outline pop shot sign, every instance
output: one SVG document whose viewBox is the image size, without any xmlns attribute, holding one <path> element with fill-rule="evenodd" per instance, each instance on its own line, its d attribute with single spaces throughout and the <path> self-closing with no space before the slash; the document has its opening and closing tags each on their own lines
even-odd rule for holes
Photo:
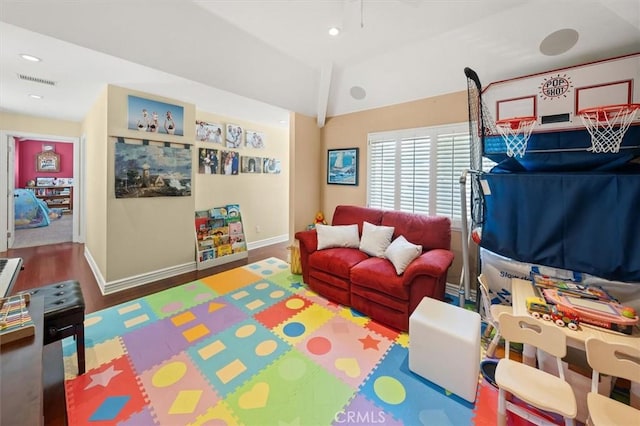
<svg viewBox="0 0 640 426">
<path fill-rule="evenodd" d="M 566 74 L 562 75 L 558 74 L 550 77 L 545 77 L 539 87 L 539 94 L 543 100 L 548 100 L 562 97 L 566 97 L 573 87 L 570 77 Z"/>
</svg>

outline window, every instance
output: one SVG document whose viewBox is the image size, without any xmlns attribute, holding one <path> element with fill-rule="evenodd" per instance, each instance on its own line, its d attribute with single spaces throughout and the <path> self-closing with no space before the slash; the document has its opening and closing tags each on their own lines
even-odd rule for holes
<svg viewBox="0 0 640 426">
<path fill-rule="evenodd" d="M 459 227 L 461 222 L 460 188 L 459 181 L 462 171 L 470 167 L 470 139 L 467 122 L 461 124 L 370 134 L 368 144 L 368 167 L 367 200 L 370 207 L 435 215 L 442 215 L 450 217 L 454 227 Z M 488 170 L 494 165 L 490 160 L 483 159 L 483 169 Z M 470 185 L 467 179 L 467 193 Z"/>
</svg>

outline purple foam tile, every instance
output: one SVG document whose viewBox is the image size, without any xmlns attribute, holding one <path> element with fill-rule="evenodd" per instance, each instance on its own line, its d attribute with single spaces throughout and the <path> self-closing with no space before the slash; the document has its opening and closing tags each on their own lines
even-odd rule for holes
<svg viewBox="0 0 640 426">
<path fill-rule="evenodd" d="M 356 395 L 349 404 L 336 414 L 333 423 L 334 426 L 349 425 L 360 425 L 365 426 L 377 424 L 388 426 L 402 426 L 402 423 L 393 418 L 391 414 L 388 413 L 361 395 Z"/>
<path fill-rule="evenodd" d="M 150 411 L 148 407 L 145 407 L 142 411 L 133 414 L 126 420 L 119 423 L 118 422 L 118 426 L 156 426 L 157 423 L 154 420 L 153 416 Z"/>
</svg>

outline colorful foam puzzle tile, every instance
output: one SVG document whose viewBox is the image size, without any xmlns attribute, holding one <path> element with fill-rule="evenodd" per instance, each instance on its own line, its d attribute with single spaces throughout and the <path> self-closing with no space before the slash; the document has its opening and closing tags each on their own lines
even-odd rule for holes
<svg viewBox="0 0 640 426">
<path fill-rule="evenodd" d="M 112 338 L 125 335 L 130 332 L 134 331 L 154 322 L 158 318 L 145 299 L 137 299 L 137 300 L 113 307 L 87 315 L 84 322 L 85 330 L 85 346 L 91 346 Z"/>
<path fill-rule="evenodd" d="M 290 346 L 278 338 L 261 324 L 253 319 L 248 319 L 190 348 L 188 353 L 198 367 L 217 391 L 223 396 L 231 393 L 234 389 L 264 368 L 290 349 Z"/>
<path fill-rule="evenodd" d="M 207 382 L 186 352 L 182 352 L 155 367 L 142 373 L 140 377 L 140 382 L 149 398 L 149 404 L 156 420 L 160 425 L 187 424 L 193 422 L 196 418 L 206 413 L 209 408 L 214 407 L 221 398 L 218 394 Z"/>
<path fill-rule="evenodd" d="M 218 294 L 208 286 L 199 281 L 195 281 L 144 297 L 159 319 L 174 315 L 179 312 L 189 309 L 204 302 L 218 297 Z"/>
<path fill-rule="evenodd" d="M 257 281 L 263 277 L 259 274 L 244 268 L 235 268 L 218 274 L 203 278 L 199 280 L 214 291 L 219 295 L 224 295 L 256 281 Z"/>
<path fill-rule="evenodd" d="M 334 313 L 318 305 L 312 304 L 306 309 L 302 310 L 281 324 L 272 329 L 272 331 L 290 344 L 293 345 L 304 339 L 315 330 L 321 326 L 334 316 Z"/>
<path fill-rule="evenodd" d="M 303 311 L 313 304 L 311 301 L 296 294 L 278 302 L 273 305 L 254 315 L 255 318 L 268 328 L 273 328 L 284 322 L 298 313 Z"/>
<path fill-rule="evenodd" d="M 365 426 L 377 425 L 392 426 L 402 426 L 403 423 L 395 419 L 391 414 L 386 412 L 381 408 L 361 395 L 356 395 L 343 410 L 337 413 L 332 425 L 337 426 L 348 424 L 348 425 Z M 435 424 L 428 422 L 424 425 Z"/>
<path fill-rule="evenodd" d="M 313 360 L 348 384 L 354 389 L 358 388 L 380 361 L 392 344 L 388 339 L 368 330 L 358 326 L 341 317 L 333 317 L 321 327 L 313 332 L 303 341 L 296 345 L 297 349 L 306 354 Z"/>
<path fill-rule="evenodd" d="M 248 425 L 258 425 L 265 424 L 265 418 L 272 424 L 329 425 L 354 392 L 348 386 L 300 353 L 293 348 L 257 374 L 227 397 L 226 401 L 238 417 L 241 423 Z"/>
<path fill-rule="evenodd" d="M 119 421 L 125 420 L 135 413 L 143 410 L 146 405 L 146 397 L 139 385 L 136 375 L 132 370 L 128 358 L 124 356 L 98 368 L 65 382 L 65 390 L 68 408 L 68 419 L 70 425 L 86 424 L 95 421 L 112 421 L 114 425 Z"/>
<path fill-rule="evenodd" d="M 236 291 L 230 292 L 227 296 L 228 300 L 248 314 L 253 315 L 263 310 L 268 308 L 283 299 L 290 296 L 292 293 L 280 287 L 265 279 L 261 279 Z"/>
<path fill-rule="evenodd" d="M 394 345 L 387 353 L 385 357 L 367 380 L 361 388 L 361 393 L 367 398 L 405 424 L 421 424 L 430 418 L 439 420 L 445 424 L 457 425 L 462 424 L 471 424 L 472 413 L 471 409 L 473 405 L 415 374 L 408 369 L 408 350 L 398 345 Z M 466 408 L 461 410 L 461 406 Z"/>
<path fill-rule="evenodd" d="M 260 275 L 267 278 L 272 276 L 277 273 L 281 272 L 289 268 L 289 264 L 279 259 L 274 258 L 271 258 L 260 261 L 244 266 L 243 268 L 252 272 Z"/>
</svg>

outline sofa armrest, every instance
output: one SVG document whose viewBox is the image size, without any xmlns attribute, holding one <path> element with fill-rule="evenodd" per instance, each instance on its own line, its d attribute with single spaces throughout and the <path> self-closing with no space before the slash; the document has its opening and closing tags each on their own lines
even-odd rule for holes
<svg viewBox="0 0 640 426">
<path fill-rule="evenodd" d="M 428 275 L 434 277 L 440 277 L 447 274 L 448 270 L 452 263 L 454 258 L 454 255 L 452 251 L 443 249 L 433 249 L 424 253 L 410 263 L 404 273 L 405 276 L 404 280 L 405 286 L 413 282 L 414 278 L 420 275 Z"/>
<path fill-rule="evenodd" d="M 314 229 L 310 230 L 295 232 L 295 238 L 300 242 L 300 246 L 301 250 L 304 250 L 307 254 L 311 254 L 317 250 L 317 231 Z"/>
<path fill-rule="evenodd" d="M 302 272 L 303 280 L 305 283 L 309 283 L 309 255 L 317 251 L 317 232 L 314 228 L 313 230 L 301 231 L 295 233 L 295 238 L 299 241 L 300 249 L 300 257 Z"/>
</svg>

